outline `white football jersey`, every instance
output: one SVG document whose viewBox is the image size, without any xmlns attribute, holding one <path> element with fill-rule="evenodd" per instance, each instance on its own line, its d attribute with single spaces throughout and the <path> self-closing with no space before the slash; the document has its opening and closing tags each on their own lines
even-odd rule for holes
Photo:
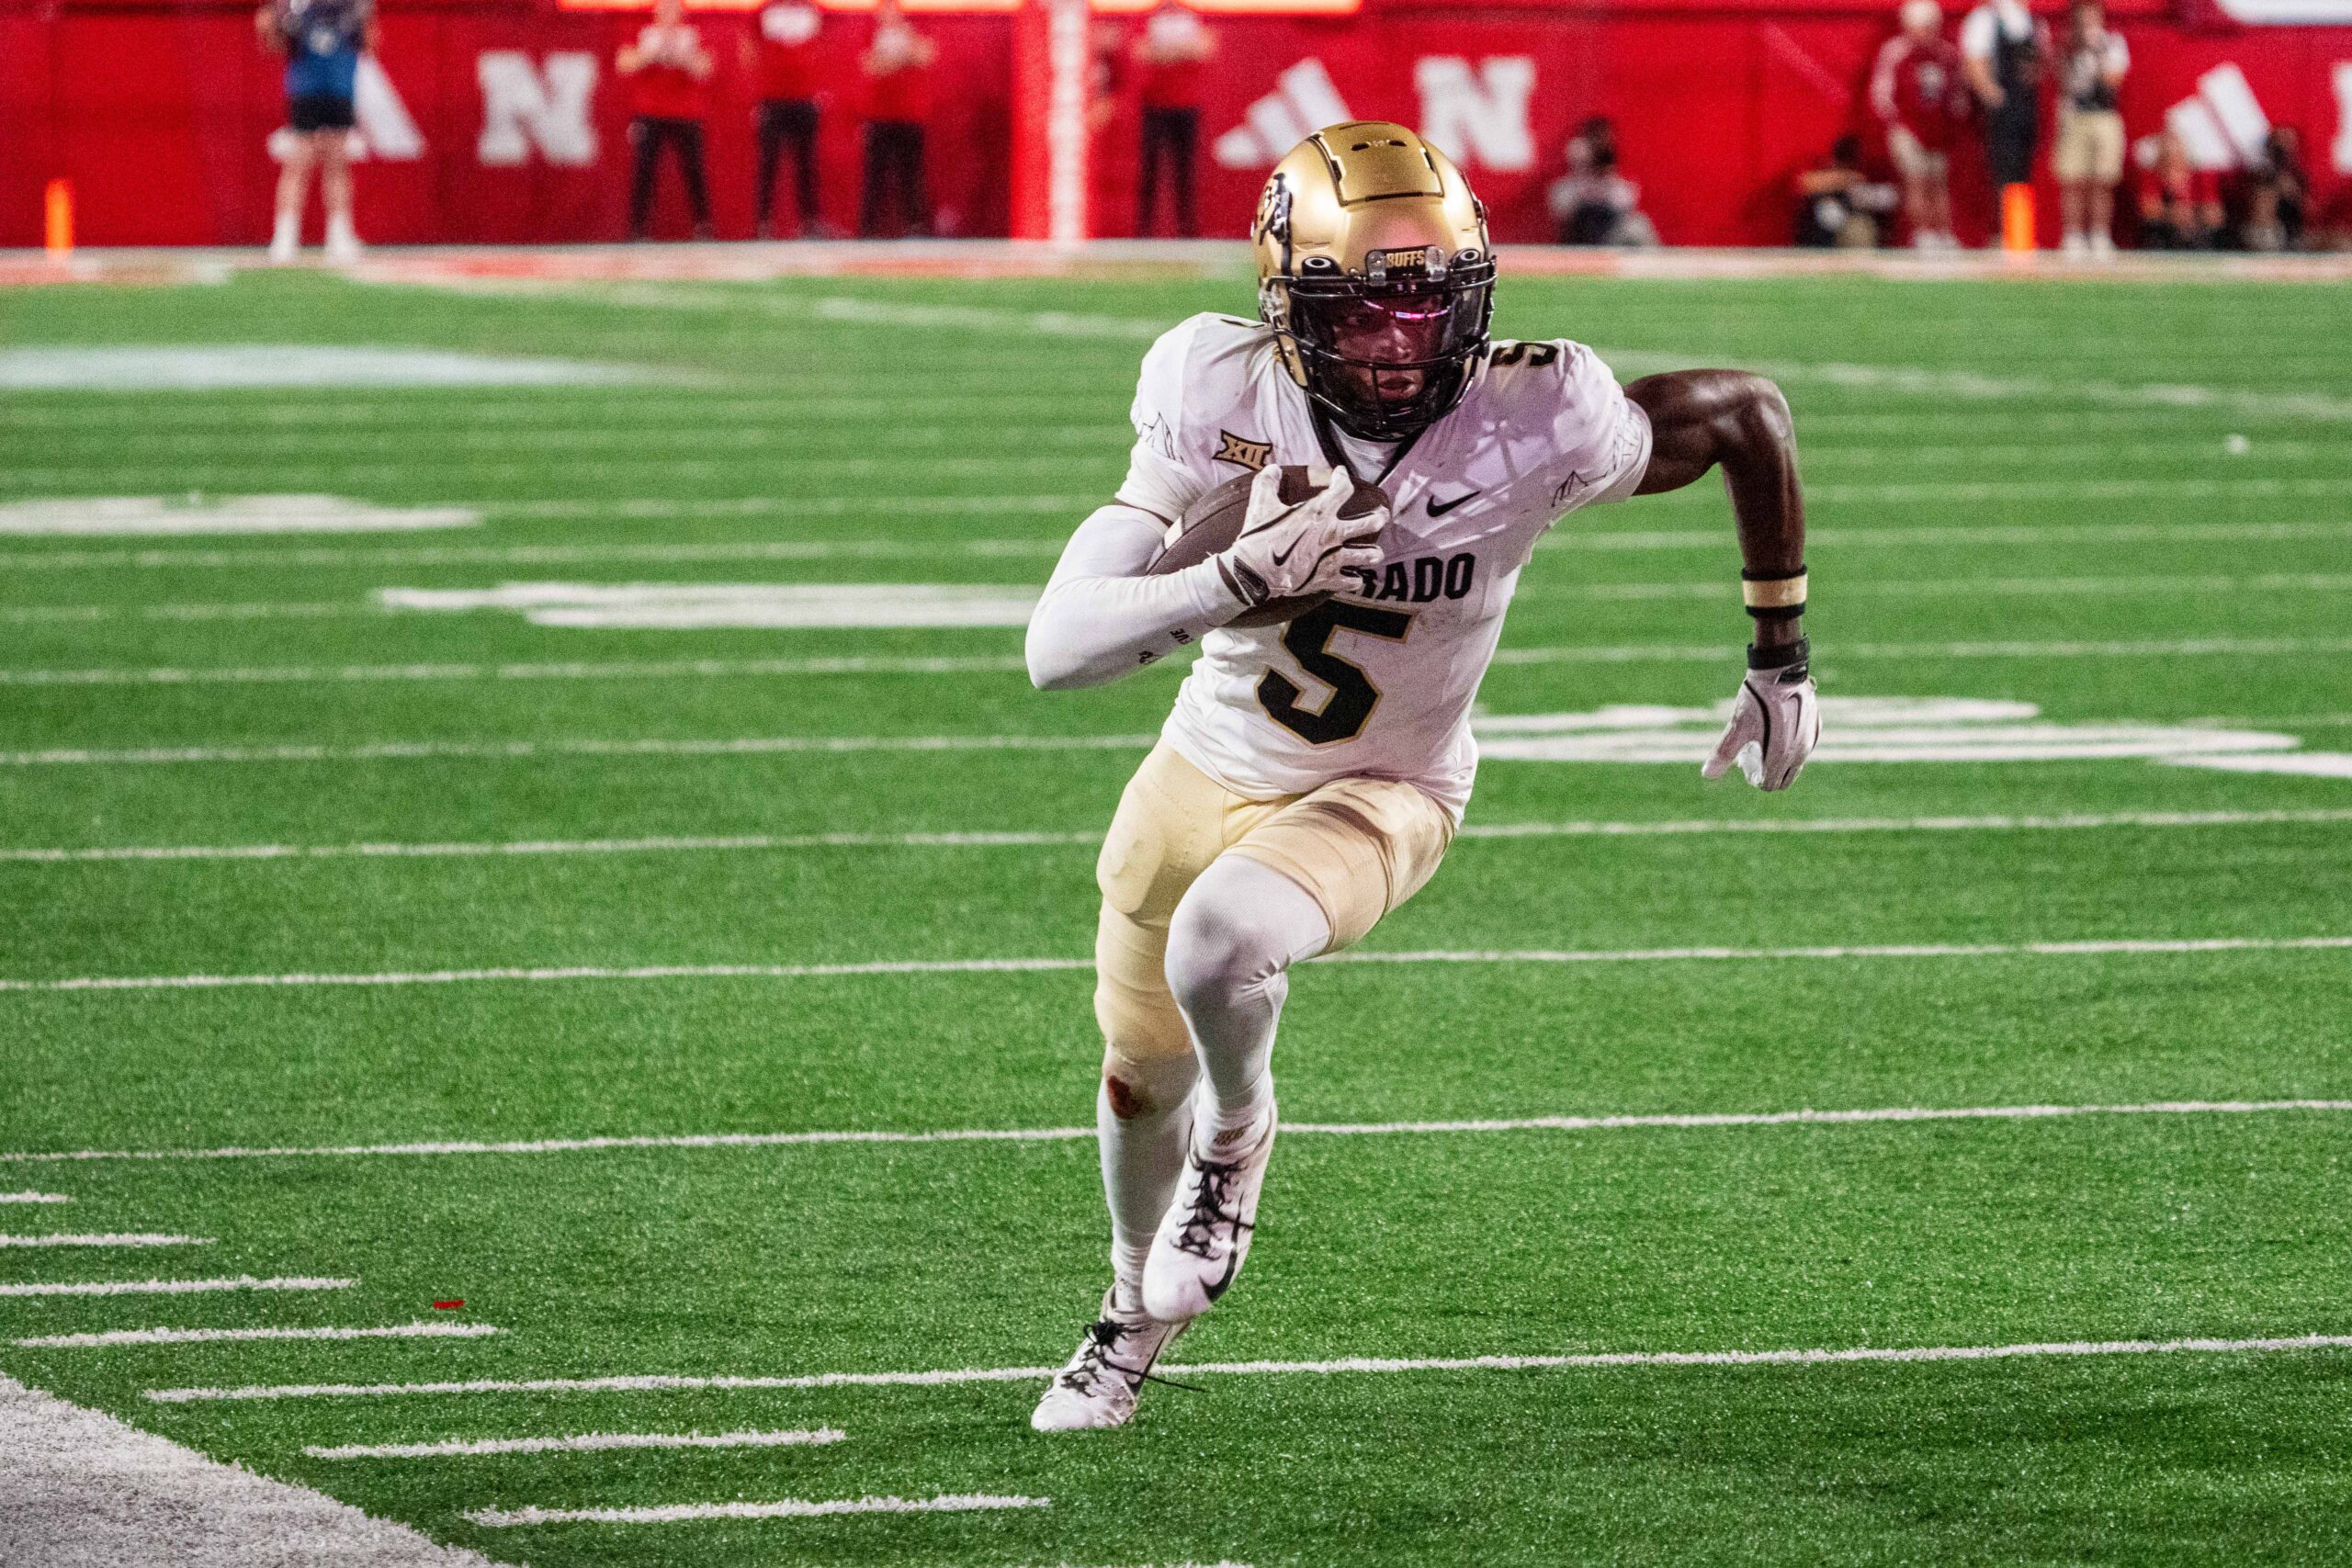
<svg viewBox="0 0 2352 1568">
<path fill-rule="evenodd" d="M 1506 610 L 1535 542 L 1566 512 L 1630 496 L 1647 468 L 1650 423 L 1592 351 L 1573 342 L 1503 342 L 1476 369 L 1460 404 L 1421 434 L 1383 480 L 1394 514 L 1380 538 L 1385 562 L 1319 608 L 1283 625 L 1209 631 L 1163 731 L 1166 741 L 1195 766 L 1245 797 L 1300 794 L 1343 776 L 1394 778 L 1419 784 L 1460 821 L 1473 785 L 1477 755 L 1467 720 L 1476 693 L 1497 648 Z M 1132 414 L 1137 438 L 1119 501 L 1172 521 L 1215 484 L 1269 464 L 1325 465 L 1306 394 L 1281 365 L 1272 331 L 1256 321 L 1203 313 L 1166 333 L 1146 355 Z"/>
</svg>

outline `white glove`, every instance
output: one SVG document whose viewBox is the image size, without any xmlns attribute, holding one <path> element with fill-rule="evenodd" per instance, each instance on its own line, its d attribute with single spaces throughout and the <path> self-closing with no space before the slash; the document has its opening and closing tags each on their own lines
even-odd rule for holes
<svg viewBox="0 0 2352 1568">
<path fill-rule="evenodd" d="M 1383 553 L 1376 544 L 1350 545 L 1350 539 L 1375 536 L 1389 521 L 1387 508 L 1343 520 L 1339 513 L 1353 494 L 1356 481 L 1345 468 L 1334 468 L 1327 484 L 1304 502 L 1284 502 L 1280 497 L 1280 469 L 1271 463 L 1260 470 L 1252 485 L 1244 526 L 1233 544 L 1216 558 L 1227 583 L 1252 608 L 1272 600 L 1339 590 L 1346 585 L 1346 572 L 1377 569 Z"/>
<path fill-rule="evenodd" d="M 1783 790 L 1795 781 L 1819 739 L 1820 724 L 1818 696 L 1809 672 L 1809 654 L 1803 653 L 1792 662 L 1774 670 L 1751 670 L 1743 682 L 1724 733 L 1702 770 L 1704 779 L 1719 778 L 1736 760 L 1749 784 L 1765 791 Z"/>
</svg>

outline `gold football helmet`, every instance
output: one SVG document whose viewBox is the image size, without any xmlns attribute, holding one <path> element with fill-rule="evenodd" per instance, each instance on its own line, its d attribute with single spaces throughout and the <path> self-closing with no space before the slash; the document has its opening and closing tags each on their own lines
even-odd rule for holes
<svg viewBox="0 0 2352 1568">
<path fill-rule="evenodd" d="M 1457 404 L 1488 341 L 1494 269 L 1483 208 L 1452 162 L 1411 130 L 1390 122 L 1363 121 L 1328 127 L 1308 137 L 1282 159 L 1265 184 L 1251 231 L 1259 270 L 1261 319 L 1274 330 L 1289 374 L 1338 428 L 1363 438 L 1395 441 L 1422 430 Z"/>
</svg>

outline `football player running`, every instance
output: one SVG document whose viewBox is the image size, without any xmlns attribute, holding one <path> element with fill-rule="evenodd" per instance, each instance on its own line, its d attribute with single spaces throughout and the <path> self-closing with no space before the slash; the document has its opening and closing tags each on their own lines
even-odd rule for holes
<svg viewBox="0 0 2352 1568">
<path fill-rule="evenodd" d="M 1286 154 L 1268 179 L 1252 228 L 1261 279 L 1259 321 L 1200 314 L 1165 333 L 1146 355 L 1132 414 L 1136 434 L 1128 478 L 1070 539 L 1027 629 L 1027 665 L 1037 687 L 1060 690 L 1108 682 L 1196 640 L 1202 645 L 1158 744 L 1126 786 L 1102 849 L 1094 1010 L 1107 1044 L 1096 1116 L 1113 1236 L 1113 1282 L 1095 1321 L 1032 1416 L 1041 1431 L 1122 1426 L 1165 1345 L 1230 1287 L 1247 1255 L 1278 1122 L 1268 1059 L 1292 964 L 1352 945 L 1430 879 L 1463 817 L 1476 762 L 1467 718 L 1520 573 L 1538 538 L 1570 510 L 1684 487 L 1718 466 L 1727 480 L 1755 632 L 1730 721 L 1702 773 L 1713 779 L 1736 763 L 1753 786 L 1785 789 L 1816 743 L 1819 714 L 1802 629 L 1804 523 L 1790 413 L 1771 382 L 1741 371 L 1692 369 L 1620 384 L 1589 349 L 1570 341 L 1489 342 L 1493 258 L 1480 205 L 1450 161 L 1401 125 L 1365 121 L 1326 128 Z M 1259 469 L 1241 535 L 1222 553 L 1163 575 L 1146 571 L 1195 500 L 1224 479 Z M 1280 465 L 1321 463 L 1332 482 L 1306 502 L 1285 503 L 1274 480 Z M 1345 470 L 1384 488 L 1394 510 L 1344 520 Z M 1283 625 L 1230 625 L 1269 599 L 1332 595 Z"/>
</svg>

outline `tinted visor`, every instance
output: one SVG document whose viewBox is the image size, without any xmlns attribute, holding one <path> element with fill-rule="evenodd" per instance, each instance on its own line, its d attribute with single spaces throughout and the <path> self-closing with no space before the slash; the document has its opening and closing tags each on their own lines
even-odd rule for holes
<svg viewBox="0 0 2352 1568">
<path fill-rule="evenodd" d="M 1419 368 L 1446 364 L 1472 351 L 1484 336 L 1488 284 L 1478 281 L 1461 285 L 1392 286 L 1385 288 L 1343 286 L 1327 294 L 1304 282 L 1293 286 L 1292 328 L 1303 343 L 1332 358 L 1366 367 Z"/>
</svg>

